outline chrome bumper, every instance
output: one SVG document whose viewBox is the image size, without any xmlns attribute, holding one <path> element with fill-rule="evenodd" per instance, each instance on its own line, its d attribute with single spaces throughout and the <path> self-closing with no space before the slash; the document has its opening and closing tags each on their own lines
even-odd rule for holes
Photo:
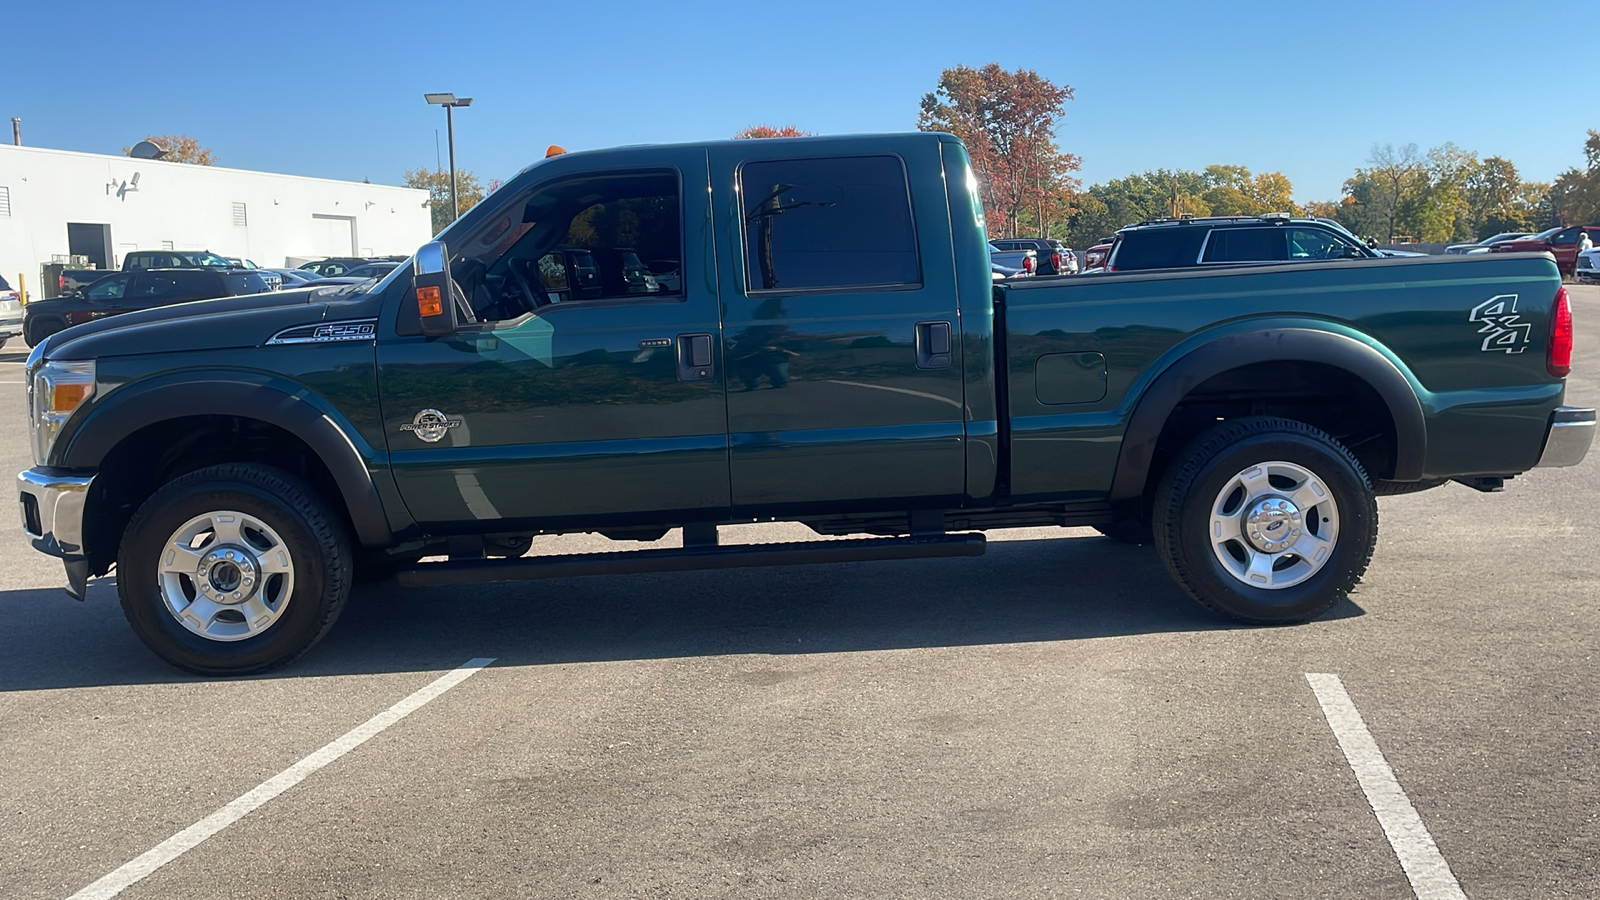
<svg viewBox="0 0 1600 900">
<path fill-rule="evenodd" d="M 1543 451 L 1536 467 L 1564 467 L 1576 465 L 1584 459 L 1592 443 L 1596 426 L 1596 410 L 1592 408 L 1569 407 L 1563 406 L 1555 409 L 1551 414 Z"/>
<path fill-rule="evenodd" d="M 83 545 L 83 522 L 87 496 L 94 476 L 55 475 L 39 469 L 29 469 L 18 474 L 19 499 L 24 530 L 36 550 L 62 559 L 66 569 L 68 593 L 80 600 L 84 599 L 88 575 L 88 564 Z"/>
</svg>

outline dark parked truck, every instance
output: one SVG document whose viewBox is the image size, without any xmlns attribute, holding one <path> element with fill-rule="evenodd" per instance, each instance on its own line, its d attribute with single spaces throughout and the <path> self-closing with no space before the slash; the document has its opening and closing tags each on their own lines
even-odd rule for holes
<svg viewBox="0 0 1600 900">
<path fill-rule="evenodd" d="M 1093 525 L 1117 537 L 1150 538 L 1176 581 L 1205 606 L 1253 622 L 1298 622 L 1325 612 L 1358 583 L 1376 544 L 1377 496 L 1455 480 L 1487 491 L 1536 466 L 1574 465 L 1588 452 L 1595 412 L 1562 405 L 1572 341 L 1571 316 L 1554 262 L 1542 253 L 1223 267 L 991 284 L 983 213 L 965 148 L 950 135 L 922 134 L 630 148 L 558 155 L 528 168 L 365 293 L 230 298 L 138 312 L 67 329 L 36 348 L 26 365 L 35 467 L 19 475 L 23 521 L 36 549 L 64 558 L 70 594 L 115 567 L 122 607 L 139 636 L 168 662 L 200 674 L 258 672 L 299 655 L 333 624 L 357 576 L 393 574 L 406 586 L 798 563 L 979 555 L 987 528 Z M 593 531 L 619 541 L 655 539 L 678 527 L 683 547 L 578 555 L 527 555 L 534 534 Z M 771 545 L 719 545 L 718 525 L 774 519 L 802 522 L 820 534 L 864 537 Z M 671 281 L 642 280 L 635 258 L 678 273 Z M 595 270 L 582 292 L 572 282 L 578 258 Z"/>
</svg>

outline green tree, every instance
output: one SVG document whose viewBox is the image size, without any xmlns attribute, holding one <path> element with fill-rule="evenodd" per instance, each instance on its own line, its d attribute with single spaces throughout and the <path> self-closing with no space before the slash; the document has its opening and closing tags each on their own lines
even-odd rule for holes
<svg viewBox="0 0 1600 900">
<path fill-rule="evenodd" d="M 428 191 L 433 233 L 438 234 L 456 218 L 452 211 L 450 173 L 448 169 L 420 168 L 404 172 L 404 186 Z M 459 212 L 464 214 L 484 198 L 485 193 L 474 174 L 459 168 L 456 172 L 457 189 L 459 193 Z"/>
<path fill-rule="evenodd" d="M 197 139 L 186 135 L 151 135 L 144 138 L 166 149 L 162 160 L 196 165 L 211 166 L 216 162 L 213 151 L 200 145 Z M 131 155 L 132 148 L 126 146 L 122 148 L 124 155 Z"/>
<path fill-rule="evenodd" d="M 1050 232 L 1054 216 L 1071 213 L 1072 195 L 1079 182 L 1069 174 L 1079 169 L 1079 157 L 1061 151 L 1055 140 L 1054 129 L 1074 91 L 1070 86 L 1054 84 L 1031 70 L 1006 71 L 993 62 L 977 70 L 963 65 L 944 70 L 934 91 L 922 97 L 918 123 L 920 130 L 949 132 L 964 140 L 988 210 L 991 234 L 1015 236 L 1026 226 L 1042 235 Z"/>
</svg>

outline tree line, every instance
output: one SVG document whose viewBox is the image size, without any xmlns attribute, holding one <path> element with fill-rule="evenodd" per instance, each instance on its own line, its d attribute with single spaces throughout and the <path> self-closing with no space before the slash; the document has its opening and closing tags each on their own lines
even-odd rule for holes
<svg viewBox="0 0 1600 900">
<path fill-rule="evenodd" d="M 1450 142 L 1422 153 L 1416 145 L 1377 145 L 1343 185 L 1339 199 L 1296 204 L 1291 181 L 1279 171 L 1254 173 L 1243 165 L 1215 164 L 1198 171 L 1159 169 L 1129 175 L 1083 188 L 1077 176 L 1081 159 L 1057 145 L 1057 126 L 1075 92 L 1022 67 L 1010 72 L 993 62 L 980 68 L 957 66 L 943 70 L 933 90 L 920 99 L 917 128 L 952 133 L 965 143 L 985 206 L 990 237 L 1050 236 L 1077 248 L 1091 246 L 1127 224 L 1168 216 L 1295 214 L 1335 219 L 1357 235 L 1386 242 L 1468 242 L 1506 231 L 1538 231 L 1552 226 L 1600 222 L 1600 131 L 1590 130 L 1583 149 L 1584 165 L 1566 170 L 1550 183 L 1524 180 L 1511 160 L 1498 156 L 1481 157 Z M 451 221 L 448 171 L 421 168 L 405 172 L 404 184 L 429 191 L 435 233 Z M 209 165 L 215 160 L 212 152 L 187 135 L 154 137 L 169 149 L 167 159 Z M 483 186 L 472 172 L 457 170 L 462 213 L 500 185 L 498 178 Z M 794 125 L 759 125 L 740 130 L 735 139 L 803 137 L 812 134 Z"/>
</svg>

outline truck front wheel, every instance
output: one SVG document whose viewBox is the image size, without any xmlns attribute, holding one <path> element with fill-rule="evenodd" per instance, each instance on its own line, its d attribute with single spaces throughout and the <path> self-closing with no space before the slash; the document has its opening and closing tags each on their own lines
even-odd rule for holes
<svg viewBox="0 0 1600 900">
<path fill-rule="evenodd" d="M 1172 576 L 1201 604 L 1229 616 L 1257 623 L 1304 622 L 1330 609 L 1356 587 L 1375 549 L 1378 511 L 1368 477 L 1358 460 L 1332 437 L 1302 422 L 1272 417 L 1250 417 L 1222 423 L 1193 440 L 1161 480 L 1154 502 L 1154 540 Z"/>
<path fill-rule="evenodd" d="M 194 471 L 163 486 L 140 507 L 124 533 L 117 562 L 119 594 L 124 613 L 138 636 L 160 657 L 179 668 L 202 675 L 236 675 L 260 672 L 287 663 L 311 647 L 332 625 L 347 600 L 352 579 L 350 542 L 342 521 L 305 482 L 282 470 L 255 464 L 225 464 Z"/>
</svg>

